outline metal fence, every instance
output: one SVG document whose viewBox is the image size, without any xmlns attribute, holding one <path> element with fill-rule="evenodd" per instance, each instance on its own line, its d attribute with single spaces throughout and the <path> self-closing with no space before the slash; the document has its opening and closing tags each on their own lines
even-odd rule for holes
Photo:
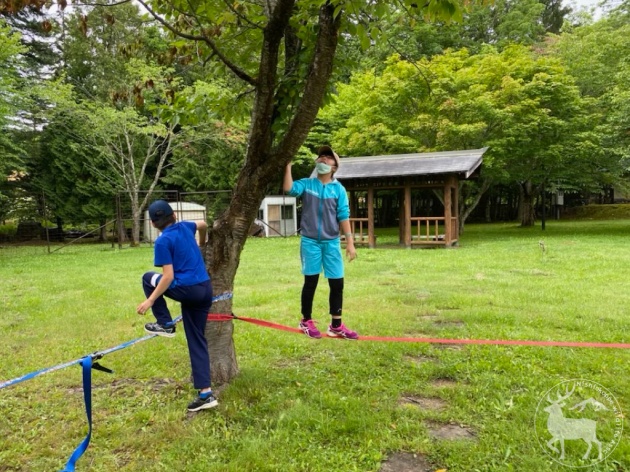
<svg viewBox="0 0 630 472">
<path fill-rule="evenodd" d="M 90 242 L 107 242 L 120 248 L 133 244 L 133 230 L 134 222 L 132 206 L 127 194 L 119 192 L 112 202 L 111 216 L 98 221 L 87 221 L 78 225 L 65 225 L 50 209 L 44 194 L 25 195 L 23 200 L 34 203 L 20 209 L 13 219 L 0 223 L 0 247 L 4 248 L 18 246 L 46 246 L 49 253 L 57 251 L 69 245 Z M 169 201 L 179 220 L 206 220 L 210 226 L 227 208 L 232 194 L 232 190 L 199 192 L 160 191 L 152 191 L 149 203 L 158 199 Z M 138 244 L 151 244 L 157 235 L 148 218 L 147 208 L 143 208 L 138 220 L 139 234 Z M 147 192 L 141 192 L 138 197 L 140 202 L 145 198 Z"/>
</svg>

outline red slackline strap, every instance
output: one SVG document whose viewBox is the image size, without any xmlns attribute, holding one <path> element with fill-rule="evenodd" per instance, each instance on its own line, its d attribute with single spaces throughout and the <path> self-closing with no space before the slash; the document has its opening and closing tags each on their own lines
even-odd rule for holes
<svg viewBox="0 0 630 472">
<path fill-rule="evenodd" d="M 554 341 L 516 340 L 493 340 L 429 338 L 389 337 L 360 336 L 358 340 L 367 341 L 396 342 L 421 343 L 452 344 L 495 345 L 549 346 L 558 347 L 580 347 L 607 348 L 630 349 L 630 343 L 606 343 L 588 342 Z M 226 314 L 214 314 L 212 313 L 208 315 L 208 321 L 221 321 L 238 320 L 269 328 L 301 334 L 302 330 L 294 328 L 268 321 Z"/>
</svg>

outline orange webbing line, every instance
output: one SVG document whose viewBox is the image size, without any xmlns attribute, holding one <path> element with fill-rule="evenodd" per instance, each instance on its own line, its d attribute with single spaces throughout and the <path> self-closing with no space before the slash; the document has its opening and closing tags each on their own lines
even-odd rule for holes
<svg viewBox="0 0 630 472">
<path fill-rule="evenodd" d="M 450 344 L 496 345 L 546 346 L 563 347 L 582 347 L 607 348 L 630 349 L 630 343 L 608 343 L 586 342 L 560 341 L 511 340 L 459 339 L 431 338 L 394 337 L 360 336 L 358 340 L 369 341 L 394 342 L 425 343 Z M 276 323 L 268 321 L 251 318 L 236 316 L 229 314 L 211 314 L 208 315 L 208 321 L 221 321 L 238 320 L 247 322 L 269 328 L 301 334 L 301 330 Z"/>
</svg>

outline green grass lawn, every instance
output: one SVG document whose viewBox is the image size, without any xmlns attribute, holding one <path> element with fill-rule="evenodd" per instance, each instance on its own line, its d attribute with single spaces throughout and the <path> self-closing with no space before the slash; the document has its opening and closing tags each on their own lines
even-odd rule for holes
<svg viewBox="0 0 630 472">
<path fill-rule="evenodd" d="M 378 471 L 391 453 L 404 452 L 422 455 L 435 471 L 570 471 L 542 450 L 537 436 L 551 437 L 544 426 L 548 414 L 536 409 L 548 390 L 563 381 L 583 378 L 609 389 L 625 412 L 630 408 L 629 350 L 613 349 L 501 346 L 445 346 L 419 343 L 319 340 L 236 321 L 234 336 L 241 374 L 219 393 L 219 408 L 187 416 L 185 408 L 193 393 L 183 330 L 173 339 L 157 338 L 108 355 L 100 362 L 114 370 L 114 375 L 93 371 L 94 429 L 90 446 L 77 465 L 77 471 Z M 628 329 L 629 220 L 548 222 L 546 231 L 512 225 L 468 225 L 458 248 L 448 249 L 359 248 L 357 260 L 346 266 L 344 319 L 348 326 L 367 336 L 584 341 L 630 344 Z M 135 315 L 135 307 L 143 299 L 140 276 L 152 267 L 152 248 L 114 249 L 106 245 L 70 246 L 48 256 L 44 247 L 0 248 L 0 382 L 45 367 L 69 361 L 144 335 L 142 325 L 153 318 Z M 0 471 L 58 471 L 87 432 L 79 366 L 73 366 L 0 390 Z M 243 252 L 234 292 L 234 314 L 297 326 L 301 285 L 298 238 L 249 239 Z M 611 454 L 588 471 L 630 471 L 630 435 L 625 431 Z M 313 314 L 321 329 L 327 325 L 328 284 L 321 278 Z M 582 440 L 565 441 L 567 461 L 577 467 L 587 444 Z M 468 439 L 440 439 L 432 432 L 446 426 L 463 428 Z M 599 421 L 598 438 L 610 440 L 613 429 Z M 570 401 L 563 410 L 567 416 L 588 418 L 589 410 L 569 413 Z M 378 242 L 396 239 L 392 231 L 380 233 Z"/>
</svg>

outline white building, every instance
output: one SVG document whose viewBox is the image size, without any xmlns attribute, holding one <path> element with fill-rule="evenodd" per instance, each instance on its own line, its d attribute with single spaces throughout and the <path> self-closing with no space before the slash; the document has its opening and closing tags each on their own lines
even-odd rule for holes
<svg viewBox="0 0 630 472">
<path fill-rule="evenodd" d="M 258 218 L 263 224 L 265 231 L 265 236 L 269 237 L 278 236 L 290 236 L 295 234 L 297 230 L 297 218 L 296 197 L 278 195 L 280 196 L 268 196 L 264 198 L 259 209 Z"/>
<path fill-rule="evenodd" d="M 206 209 L 204 206 L 190 202 L 168 202 L 173 209 L 177 219 L 177 221 L 194 220 L 201 220 L 206 221 Z M 150 242 L 154 242 L 159 234 L 159 232 L 151 223 L 147 209 L 144 215 L 144 241 Z"/>
</svg>

